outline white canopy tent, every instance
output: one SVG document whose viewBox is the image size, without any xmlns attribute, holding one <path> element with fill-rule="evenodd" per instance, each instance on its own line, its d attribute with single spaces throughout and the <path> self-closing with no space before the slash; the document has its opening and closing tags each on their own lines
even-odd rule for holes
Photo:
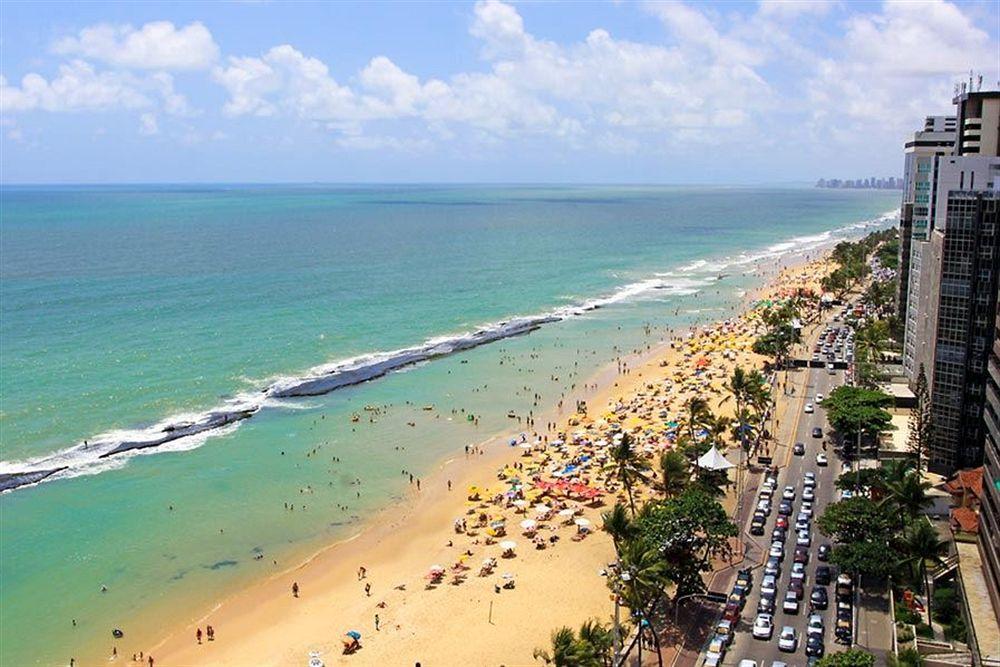
<svg viewBox="0 0 1000 667">
<path fill-rule="evenodd" d="M 700 457 L 697 462 L 699 467 L 712 470 L 727 470 L 736 466 L 729 461 L 719 452 L 715 446 L 712 446 L 705 454 Z"/>
</svg>

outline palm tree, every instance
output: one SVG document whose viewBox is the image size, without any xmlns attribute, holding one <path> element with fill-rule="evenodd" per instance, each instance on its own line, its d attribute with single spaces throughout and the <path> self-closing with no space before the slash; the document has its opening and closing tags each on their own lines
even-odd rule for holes
<svg viewBox="0 0 1000 667">
<path fill-rule="evenodd" d="M 622 574 L 628 573 L 628 579 L 622 591 L 622 596 L 627 604 L 634 612 L 638 611 L 648 623 L 655 643 L 659 647 L 658 633 L 653 623 L 655 615 L 653 611 L 663 594 L 663 589 L 667 582 L 668 564 L 662 557 L 658 549 L 649 547 L 641 541 L 633 541 L 625 545 L 619 560 Z M 639 662 L 641 663 L 641 643 Z M 659 662 L 662 666 L 662 656 Z"/>
<path fill-rule="evenodd" d="M 689 464 L 687 458 L 677 450 L 669 450 L 661 454 L 659 461 L 660 470 L 662 477 L 662 483 L 664 494 L 668 498 L 678 494 L 686 487 L 690 480 Z"/>
<path fill-rule="evenodd" d="M 574 667 L 596 665 L 594 661 L 587 661 L 584 648 L 577 639 L 573 630 L 568 627 L 562 627 L 552 632 L 551 638 L 551 652 L 546 649 L 536 648 L 533 652 L 533 658 L 543 660 L 545 664 L 557 667 Z"/>
<path fill-rule="evenodd" d="M 646 479 L 644 473 L 648 469 L 648 465 L 644 458 L 632 446 L 632 437 L 627 433 L 622 433 L 620 440 L 612 447 L 611 457 L 615 467 L 615 473 L 627 493 L 632 514 L 634 517 L 636 512 L 633 495 L 633 487 L 636 482 Z"/>
<path fill-rule="evenodd" d="M 599 660 L 601 665 L 607 666 L 610 661 L 610 656 L 614 642 L 614 636 L 610 629 L 595 619 L 589 619 L 582 624 L 578 634 L 580 642 L 591 646 L 595 655 Z"/>
<path fill-rule="evenodd" d="M 928 566 L 928 562 L 936 565 L 941 563 L 949 551 L 949 542 L 941 540 L 938 532 L 927 520 L 919 519 L 910 523 L 904 531 L 899 548 L 907 555 L 900 563 L 910 567 L 916 578 L 923 583 L 927 600 L 928 618 L 932 618 L 931 613 L 932 598 Z"/>
<path fill-rule="evenodd" d="M 933 505 L 934 501 L 926 494 L 932 485 L 911 470 L 904 470 L 901 475 L 897 470 L 890 470 L 886 483 L 886 496 L 882 502 L 889 503 L 899 511 L 902 519 L 908 518 L 913 519 L 919 516 L 922 511 Z"/>
<path fill-rule="evenodd" d="M 712 414 L 707 400 L 700 396 L 693 396 L 685 402 L 684 406 L 686 411 L 685 423 L 688 432 L 688 436 L 692 442 L 696 440 L 695 431 L 697 427 L 705 426 L 712 418 Z"/>
<path fill-rule="evenodd" d="M 615 547 L 616 553 L 620 553 L 622 544 L 631 536 L 631 522 L 625 507 L 617 502 L 612 509 L 606 512 L 602 513 L 603 524 L 603 528 L 612 538 Z"/>
</svg>

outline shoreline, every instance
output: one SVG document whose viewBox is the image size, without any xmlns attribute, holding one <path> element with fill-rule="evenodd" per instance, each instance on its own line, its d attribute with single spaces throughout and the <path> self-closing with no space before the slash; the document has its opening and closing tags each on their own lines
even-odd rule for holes
<svg viewBox="0 0 1000 667">
<path fill-rule="evenodd" d="M 156 656 L 156 664 L 241 664 L 247 654 L 240 651 L 254 640 L 252 628 L 272 628 L 276 617 L 286 624 L 304 615 L 331 614 L 310 604 L 315 596 L 338 599 L 339 616 L 345 617 L 343 630 L 325 625 L 324 641 L 315 641 L 315 646 L 276 651 L 255 664 L 303 664 L 309 650 L 320 650 L 327 664 L 369 664 L 378 657 L 370 621 L 377 597 L 366 597 L 354 571 L 362 563 L 370 570 L 369 582 L 399 562 L 420 558 L 424 568 L 448 553 L 441 530 L 448 530 L 460 501 L 447 498 L 446 481 L 450 478 L 459 497 L 468 482 L 483 482 L 512 451 L 504 443 L 512 432 L 506 431 L 491 436 L 477 445 L 485 454 L 472 458 L 463 458 L 461 453 L 438 462 L 433 473 L 424 478 L 423 493 L 410 493 L 363 520 L 360 531 L 321 547 L 293 566 L 268 575 L 186 620 L 170 624 L 171 630 L 147 652 Z M 609 540 L 598 530 L 581 544 L 565 545 L 538 554 L 574 553 L 572 560 L 581 576 L 568 578 L 579 595 L 551 608 L 554 601 L 546 600 L 553 623 L 574 625 L 594 615 L 604 602 L 602 616 L 610 615 L 611 607 L 603 581 L 594 581 L 597 569 L 614 557 Z M 647 370 L 655 370 L 671 350 L 669 337 L 644 350 L 623 356 L 636 373 L 620 376 L 613 363 L 599 369 L 584 384 L 598 383 L 598 390 L 575 391 L 564 400 L 585 399 L 593 412 L 612 404 L 615 396 L 629 396 L 644 383 Z M 777 276 L 829 252 L 828 248 L 786 257 L 755 267 L 762 283 L 747 291 L 728 314 L 728 320 L 742 317 L 759 295 L 774 287 Z M 388 590 L 384 580 L 379 581 L 378 594 L 391 599 L 382 613 L 387 622 L 412 597 L 423 593 L 412 579 L 416 572 L 408 572 L 409 591 Z M 352 613 L 364 637 L 365 649 L 347 659 L 338 655 L 339 637 L 348 627 Z M 194 627 L 205 622 L 215 625 L 218 641 L 198 646 L 194 641 Z M 537 419 L 565 422 L 563 411 L 554 406 Z M 546 642 L 550 627 L 544 628 L 542 641 L 524 639 L 521 653 Z M 289 576 L 301 585 L 302 597 L 296 600 L 289 594 Z M 465 604 L 493 599 L 495 595 L 491 589 Z M 579 619 L 565 616 L 574 608 L 586 610 Z M 498 605 L 519 592 L 495 597 Z M 527 576 L 518 572 L 518 590 Z M 527 561 L 535 552 L 524 555 Z"/>
</svg>

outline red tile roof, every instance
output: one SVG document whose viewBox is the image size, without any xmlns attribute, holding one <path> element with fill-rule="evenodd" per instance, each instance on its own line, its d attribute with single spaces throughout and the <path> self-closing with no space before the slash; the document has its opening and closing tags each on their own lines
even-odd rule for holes
<svg viewBox="0 0 1000 667">
<path fill-rule="evenodd" d="M 952 509 L 951 514 L 952 525 L 962 531 L 970 533 L 978 533 L 979 527 L 979 518 L 978 513 L 971 509 L 963 507 Z"/>
<path fill-rule="evenodd" d="M 967 492 L 971 493 L 976 499 L 981 499 L 982 495 L 983 481 L 983 466 L 974 469 L 960 470 L 954 478 L 950 480 L 944 485 L 946 490 L 953 495 L 963 495 Z"/>
</svg>

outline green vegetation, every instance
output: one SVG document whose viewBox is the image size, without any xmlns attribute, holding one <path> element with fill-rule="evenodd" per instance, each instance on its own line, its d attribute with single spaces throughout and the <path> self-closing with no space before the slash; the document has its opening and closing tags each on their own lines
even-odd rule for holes
<svg viewBox="0 0 1000 667">
<path fill-rule="evenodd" d="M 901 650 L 898 656 L 890 654 L 887 657 L 887 664 L 891 667 L 922 667 L 924 664 L 924 659 L 917 650 L 911 647 Z M 905 641 L 912 641 L 913 635 L 907 631 L 909 639 Z"/>
<path fill-rule="evenodd" d="M 817 662 L 817 667 L 874 667 L 876 660 L 874 655 L 858 648 L 852 648 L 843 652 L 837 653 L 830 653 Z"/>
<path fill-rule="evenodd" d="M 612 663 L 613 634 L 611 630 L 596 620 L 588 620 L 581 627 L 578 634 L 568 627 L 559 628 L 552 633 L 550 649 L 536 648 L 533 653 L 534 658 L 542 660 L 545 664 L 557 667 L 606 667 Z"/>
<path fill-rule="evenodd" d="M 822 405 L 827 411 L 828 422 L 842 437 L 845 441 L 849 441 L 859 434 L 871 434 L 877 439 L 878 434 L 891 429 L 891 414 L 885 409 L 892 404 L 892 398 L 883 392 L 867 388 L 843 385 L 836 388 L 823 400 Z"/>
<path fill-rule="evenodd" d="M 911 412 L 908 424 L 909 432 L 907 445 L 910 452 L 914 454 L 918 473 L 926 456 L 933 432 L 933 424 L 931 404 L 924 365 L 920 364 L 915 390 L 916 406 Z"/>
</svg>

